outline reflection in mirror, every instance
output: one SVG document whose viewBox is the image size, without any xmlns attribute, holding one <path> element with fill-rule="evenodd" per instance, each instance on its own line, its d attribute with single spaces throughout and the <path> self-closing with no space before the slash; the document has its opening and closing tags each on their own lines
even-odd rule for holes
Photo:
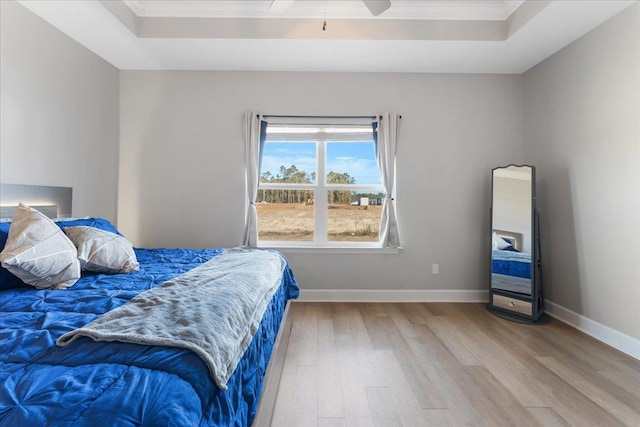
<svg viewBox="0 0 640 427">
<path fill-rule="evenodd" d="M 492 200 L 492 268 L 491 285 L 492 289 L 508 291 L 526 295 L 532 295 L 533 283 L 532 257 L 534 245 L 533 226 L 533 169 L 529 166 L 512 166 L 504 168 L 498 168 L 493 171 Z"/>
</svg>

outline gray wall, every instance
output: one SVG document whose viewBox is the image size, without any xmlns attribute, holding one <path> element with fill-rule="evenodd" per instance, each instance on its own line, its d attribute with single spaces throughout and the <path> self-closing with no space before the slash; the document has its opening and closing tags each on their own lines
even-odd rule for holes
<svg viewBox="0 0 640 427">
<path fill-rule="evenodd" d="M 524 118 L 525 161 L 538 166 L 539 205 L 542 209 L 543 253 L 543 274 L 546 297 L 558 304 L 630 336 L 640 340 L 640 187 L 640 5 L 636 4 L 524 74 Z"/>
<path fill-rule="evenodd" d="M 398 151 L 397 201 L 403 252 L 399 254 L 319 254 L 287 253 L 303 289 L 488 289 L 490 236 L 489 229 L 489 192 L 492 166 L 523 162 L 522 117 L 522 87 L 521 76 L 343 73 L 202 72 L 123 71 L 120 79 L 121 147 L 118 223 L 121 231 L 139 246 L 231 246 L 240 244 L 244 220 L 244 195 L 242 115 L 246 108 L 272 114 L 369 114 L 386 110 L 402 113 L 401 134 Z M 431 275 L 430 263 L 440 263 L 440 275 Z"/>
<path fill-rule="evenodd" d="M 0 9 L 0 182 L 7 183 L 73 187 L 73 214 L 79 216 L 94 215 L 116 220 L 119 116 L 118 105 L 118 70 L 15 2 L 1 0 Z"/>
</svg>

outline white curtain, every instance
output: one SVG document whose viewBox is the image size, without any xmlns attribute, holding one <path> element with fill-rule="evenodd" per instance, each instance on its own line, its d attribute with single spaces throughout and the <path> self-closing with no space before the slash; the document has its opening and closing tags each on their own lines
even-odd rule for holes
<svg viewBox="0 0 640 427">
<path fill-rule="evenodd" d="M 247 205 L 243 244 L 245 246 L 253 247 L 257 246 L 258 231 L 257 214 L 255 204 L 257 195 L 262 154 L 266 132 L 266 122 L 263 122 L 261 115 L 253 111 L 245 111 L 244 122 L 245 158 L 245 171 L 246 183 Z"/>
<path fill-rule="evenodd" d="M 378 115 L 376 146 L 376 157 L 382 181 L 386 195 L 384 199 L 379 232 L 382 247 L 395 248 L 400 247 L 400 243 L 398 229 L 394 196 L 395 184 L 396 149 L 398 140 L 399 122 L 400 116 L 395 113 L 383 113 Z"/>
</svg>

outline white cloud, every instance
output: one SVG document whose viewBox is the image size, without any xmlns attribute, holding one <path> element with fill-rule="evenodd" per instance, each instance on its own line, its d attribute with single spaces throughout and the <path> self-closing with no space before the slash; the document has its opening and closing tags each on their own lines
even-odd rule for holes
<svg viewBox="0 0 640 427">
<path fill-rule="evenodd" d="M 317 171 L 315 149 L 307 147 L 303 148 L 300 144 L 295 144 L 278 143 L 278 145 L 273 145 L 264 153 L 262 161 L 262 173 L 269 171 L 274 176 L 278 175 L 281 166 L 289 167 L 294 164 L 298 169 L 306 172 L 310 174 Z M 342 173 L 346 172 L 355 177 L 358 184 L 379 184 L 381 183 L 375 158 L 363 158 L 359 156 L 342 155 L 327 159 L 326 172 L 335 171 L 333 172 Z"/>
<path fill-rule="evenodd" d="M 294 164 L 298 169 L 306 172 L 310 174 L 316 171 L 316 157 L 292 156 L 268 156 L 264 155 L 262 161 L 262 173 L 269 171 L 274 176 L 278 174 L 281 166 L 289 167 Z"/>
<path fill-rule="evenodd" d="M 340 173 L 346 172 L 350 175 L 356 178 L 356 182 L 360 184 L 381 184 L 377 168 L 377 164 L 375 160 L 360 159 L 345 161 L 339 157 L 334 160 L 329 160 L 327 167 L 327 172 L 332 171 Z"/>
</svg>

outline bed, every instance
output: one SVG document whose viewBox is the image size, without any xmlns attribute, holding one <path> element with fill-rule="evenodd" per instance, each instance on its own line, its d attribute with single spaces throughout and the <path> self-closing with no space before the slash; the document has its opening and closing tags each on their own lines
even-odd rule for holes
<svg viewBox="0 0 640 427">
<path fill-rule="evenodd" d="M 228 254 L 228 249 L 135 249 L 139 270 L 124 274 L 82 273 L 82 277 L 71 287 L 64 290 L 38 289 L 24 284 L 5 269 L 0 267 L 0 425 L 97 426 L 171 425 L 180 426 L 251 426 L 258 409 L 265 376 L 289 300 L 297 297 L 299 291 L 291 269 L 285 260 L 278 284 L 242 357 L 224 385 L 226 390 L 216 385 L 205 362 L 193 351 L 181 348 L 118 342 L 103 342 L 80 336 L 68 345 L 60 346 L 56 342 L 60 337 L 118 309 L 147 290 L 158 288 L 164 283 Z M 107 220 L 85 218 L 56 222 L 60 228 L 80 225 L 117 231 Z M 0 222 L 0 248 L 4 248 L 10 224 Z"/>
<path fill-rule="evenodd" d="M 527 294 L 531 294 L 531 253 L 521 252 L 522 248 L 522 234 L 508 231 L 494 230 L 492 241 L 492 288 Z"/>
<path fill-rule="evenodd" d="M 507 250 L 493 249 L 492 254 L 492 271 L 499 274 L 522 278 L 531 279 L 531 254 Z"/>
</svg>

